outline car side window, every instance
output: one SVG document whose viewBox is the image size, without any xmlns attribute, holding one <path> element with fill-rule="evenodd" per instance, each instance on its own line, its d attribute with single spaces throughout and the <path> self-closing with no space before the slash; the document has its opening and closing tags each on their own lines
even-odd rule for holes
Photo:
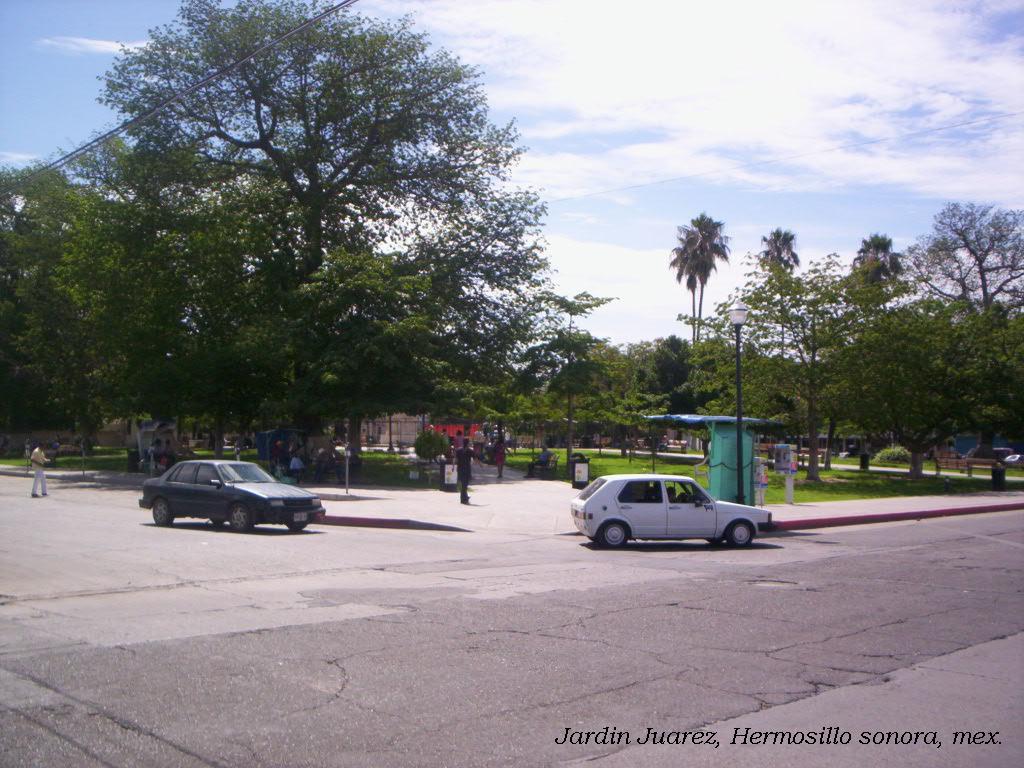
<svg viewBox="0 0 1024 768">
<path fill-rule="evenodd" d="M 166 479 L 170 482 L 181 483 L 193 483 L 196 470 L 196 464 L 184 464 L 174 468 L 172 474 Z"/>
<path fill-rule="evenodd" d="M 628 481 L 621 491 L 618 498 L 619 502 L 635 504 L 641 503 L 662 503 L 663 498 L 661 488 L 661 483 L 658 481 Z"/>
<path fill-rule="evenodd" d="M 210 485 L 210 481 L 219 478 L 215 468 L 212 464 L 199 464 L 199 466 L 194 483 L 200 485 Z"/>
<path fill-rule="evenodd" d="M 693 487 L 688 483 L 677 481 L 665 481 L 665 489 L 669 504 L 693 504 L 698 498 Z"/>
</svg>

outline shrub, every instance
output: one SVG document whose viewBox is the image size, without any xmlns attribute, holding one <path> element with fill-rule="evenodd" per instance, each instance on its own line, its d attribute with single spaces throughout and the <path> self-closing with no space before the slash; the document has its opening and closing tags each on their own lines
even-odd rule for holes
<svg viewBox="0 0 1024 768">
<path fill-rule="evenodd" d="M 447 436 L 442 433 L 432 430 L 424 430 L 417 437 L 414 443 L 414 448 L 417 455 L 420 459 L 431 461 L 435 460 L 439 456 L 444 455 L 447 451 L 449 443 Z"/>
<path fill-rule="evenodd" d="M 875 456 L 875 460 L 879 462 L 905 464 L 909 465 L 911 458 L 911 454 L 909 450 L 901 446 L 893 445 L 880 450 Z"/>
</svg>

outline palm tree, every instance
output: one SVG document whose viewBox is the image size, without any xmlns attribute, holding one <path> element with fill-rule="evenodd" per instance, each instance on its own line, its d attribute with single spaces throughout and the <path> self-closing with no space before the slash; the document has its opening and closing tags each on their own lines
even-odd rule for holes
<svg viewBox="0 0 1024 768">
<path fill-rule="evenodd" d="M 795 243 L 795 234 L 788 230 L 777 228 L 761 239 L 764 249 L 759 255 L 763 263 L 770 265 L 775 264 L 791 272 L 800 264 L 798 254 L 793 250 Z"/>
<path fill-rule="evenodd" d="M 901 254 L 893 252 L 893 243 L 891 238 L 886 235 L 876 233 L 863 240 L 857 256 L 853 262 L 854 267 L 863 269 L 867 283 L 877 283 L 899 275 L 903 270 L 901 262 Z"/>
<path fill-rule="evenodd" d="M 684 227 L 679 227 L 677 234 L 680 245 L 672 250 L 673 257 L 670 263 L 670 268 L 675 269 L 677 282 L 682 283 L 685 278 L 687 290 L 691 291 L 692 305 L 691 317 L 696 318 L 696 293 L 698 285 L 696 274 L 693 270 L 693 260 L 691 252 L 686 246 L 687 233 Z M 691 326 L 691 340 L 695 340 L 696 325 L 695 321 Z"/>
<path fill-rule="evenodd" d="M 690 225 L 679 227 L 677 233 L 679 244 L 672 252 L 673 258 L 670 263 L 670 267 L 676 270 L 676 280 L 681 283 L 684 277 L 696 306 L 692 316 L 695 320 L 693 328 L 693 341 L 699 341 L 699 330 L 702 317 L 704 289 L 712 273 L 717 270 L 717 260 L 728 261 L 729 249 L 728 244 L 729 238 L 723 234 L 724 223 L 715 221 L 704 212 L 699 216 L 691 220 Z M 698 286 L 700 291 L 699 302 L 696 296 Z"/>
</svg>

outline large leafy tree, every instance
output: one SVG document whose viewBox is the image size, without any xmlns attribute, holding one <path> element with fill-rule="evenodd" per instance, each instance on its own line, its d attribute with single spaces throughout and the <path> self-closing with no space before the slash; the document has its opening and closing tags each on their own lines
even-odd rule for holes
<svg viewBox="0 0 1024 768">
<path fill-rule="evenodd" d="M 911 476 L 921 477 L 923 454 L 970 423 L 970 399 L 964 396 L 971 387 L 969 375 L 971 348 L 964 340 L 959 324 L 957 308 L 933 299 L 881 309 L 851 333 L 848 343 L 841 351 L 837 366 L 854 386 L 846 405 L 851 421 L 863 432 L 887 435 L 911 451 Z"/>
<path fill-rule="evenodd" d="M 290 244 L 295 252 L 295 274 L 299 281 L 317 271 L 327 250 L 341 245 L 354 252 L 392 235 L 398 223 L 430 222 L 493 198 L 508 166 L 518 155 L 514 128 L 492 126 L 477 73 L 442 51 L 431 51 L 425 37 L 412 31 L 408 22 L 387 23 L 366 19 L 348 11 L 333 15 L 291 37 L 195 93 L 177 99 L 132 131 L 142 146 L 161 150 L 184 147 L 194 150 L 203 161 L 234 173 L 273 182 L 294 205 L 296 216 Z M 146 47 L 123 52 L 107 76 L 103 102 L 133 118 L 312 18 L 319 4 L 300 0 L 244 0 L 226 9 L 214 0 L 184 0 L 177 22 L 152 30 Z"/>
<path fill-rule="evenodd" d="M 581 395 L 591 390 L 598 379 L 602 378 L 604 369 L 602 357 L 598 352 L 602 341 L 578 326 L 579 320 L 611 300 L 583 292 L 570 298 L 554 294 L 547 294 L 542 337 L 540 342 L 528 350 L 525 357 L 524 378 L 531 381 L 556 397 L 563 398 L 566 405 L 567 433 L 567 463 L 573 447 L 576 402 Z"/>
<path fill-rule="evenodd" d="M 988 205 L 949 203 L 935 216 L 932 233 L 923 237 L 908 252 L 912 271 L 930 294 L 941 299 L 960 301 L 975 311 L 989 309 L 999 303 L 1014 311 L 1024 310 L 1024 210 L 1004 210 Z"/>
<path fill-rule="evenodd" d="M 808 480 L 819 481 L 818 437 L 824 418 L 829 413 L 829 396 L 838 372 L 833 364 L 836 353 L 845 345 L 852 317 L 847 291 L 847 279 L 840 273 L 838 257 L 834 254 L 811 265 L 799 276 L 777 267 L 758 267 L 748 283 L 744 298 L 752 311 L 744 334 L 755 351 L 750 357 L 753 364 L 759 356 L 763 358 L 753 369 L 763 371 L 775 384 L 775 388 L 797 401 L 797 410 L 809 442 Z M 783 354 L 771 355 L 769 351 L 782 348 L 781 338 L 784 333 L 788 340 Z"/>
<path fill-rule="evenodd" d="M 81 356 L 81 342 L 88 332 L 54 290 L 62 252 L 70 236 L 66 222 L 75 217 L 86 201 L 60 174 L 50 173 L 34 179 L 0 198 L 0 429 L 67 428 L 76 424 L 87 431 L 100 416 L 90 402 L 94 383 Z M 4 170 L 0 177 L 5 182 L 15 181 L 20 174 Z"/>
<path fill-rule="evenodd" d="M 681 283 L 685 280 L 693 298 L 699 293 L 696 309 L 692 316 L 693 326 L 693 342 L 699 341 L 703 310 L 703 301 L 705 287 L 713 272 L 717 270 L 718 261 L 728 261 L 729 253 L 729 239 L 724 233 L 724 223 L 716 221 L 705 213 L 691 220 L 689 225 L 680 226 L 677 231 L 678 246 L 673 249 L 669 267 L 676 270 L 676 281 Z"/>
</svg>

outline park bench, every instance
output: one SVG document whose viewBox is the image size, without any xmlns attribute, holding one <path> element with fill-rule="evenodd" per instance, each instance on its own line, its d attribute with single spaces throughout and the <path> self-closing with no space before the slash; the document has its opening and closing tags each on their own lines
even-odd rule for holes
<svg viewBox="0 0 1024 768">
<path fill-rule="evenodd" d="M 938 476 L 942 470 L 947 470 L 966 471 L 967 476 L 971 478 L 974 467 L 978 467 L 991 469 L 997 462 L 991 459 L 971 458 L 943 457 L 936 457 L 934 461 L 936 466 L 935 473 Z"/>
<path fill-rule="evenodd" d="M 527 477 L 553 477 L 557 470 L 559 455 L 558 453 L 552 453 L 546 462 L 536 461 L 532 461 L 528 466 Z"/>
</svg>

